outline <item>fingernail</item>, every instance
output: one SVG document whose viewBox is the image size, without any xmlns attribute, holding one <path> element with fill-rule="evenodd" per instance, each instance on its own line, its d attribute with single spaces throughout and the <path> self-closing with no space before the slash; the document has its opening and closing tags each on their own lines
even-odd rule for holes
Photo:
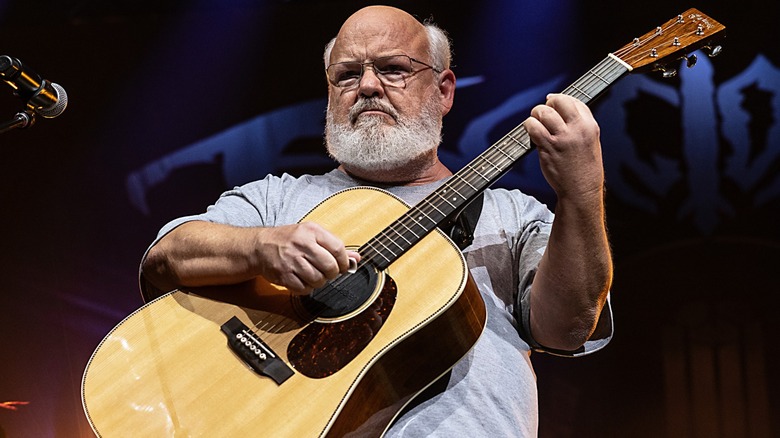
<svg viewBox="0 0 780 438">
<path fill-rule="evenodd" d="M 353 274 L 357 271 L 357 260 L 354 258 L 351 257 L 347 260 L 349 260 L 349 264 L 348 273 Z"/>
</svg>

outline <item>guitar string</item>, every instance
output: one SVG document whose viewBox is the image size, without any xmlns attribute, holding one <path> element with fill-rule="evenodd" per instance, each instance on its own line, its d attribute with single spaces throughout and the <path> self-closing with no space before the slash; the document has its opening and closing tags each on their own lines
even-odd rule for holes
<svg viewBox="0 0 780 438">
<path fill-rule="evenodd" d="M 512 144 L 505 141 L 493 150 L 482 156 L 480 160 L 469 164 L 467 169 L 472 171 L 464 173 L 462 178 L 454 178 L 441 192 L 441 198 L 450 205 L 445 196 L 450 189 L 465 199 L 464 189 L 471 193 L 476 193 L 479 189 L 469 182 L 469 175 L 473 178 L 477 176 L 483 180 L 476 184 L 484 186 L 496 174 L 500 173 L 502 167 L 494 163 L 497 159 L 501 165 L 511 164 L 516 158 L 503 151 L 507 144 Z M 419 234 L 414 232 L 414 228 L 406 224 L 403 219 L 410 218 L 415 219 L 410 213 L 397 223 L 411 232 L 414 237 L 410 240 L 405 237 L 403 232 L 391 227 L 388 231 L 393 231 L 406 242 L 409 247 L 420 238 Z M 441 218 L 445 215 L 434 203 L 429 202 L 418 209 L 432 222 L 436 222 L 429 217 L 437 213 Z M 518 139 L 516 133 L 510 133 L 507 137 L 516 143 L 520 143 L 524 149 L 529 148 L 527 144 Z M 495 174 L 487 176 L 477 169 L 485 170 L 485 163 L 490 164 L 489 173 Z M 395 257 L 398 255 L 387 245 L 381 245 Z M 376 253 L 386 259 L 391 259 L 383 255 L 384 250 L 380 249 Z M 278 324 L 272 322 L 270 329 L 275 329 Z M 525 139 L 527 133 L 521 132 L 520 137 Z M 417 227 L 422 226 L 419 221 L 415 221 Z M 368 249 L 375 249 L 373 245 L 369 244 Z M 282 337 L 283 341 L 287 342 L 286 338 Z M 263 327 L 264 330 L 269 330 L 269 328 Z M 294 333 L 288 336 L 294 337 Z M 400 244 L 399 249 L 403 250 Z M 457 202 L 457 198 L 452 201 Z M 266 321 L 266 325 L 270 322 Z M 376 242 L 381 242 L 381 239 Z"/>
<path fill-rule="evenodd" d="M 452 189 L 463 198 L 468 198 L 468 195 L 463 195 L 463 189 L 467 186 L 472 190 L 472 194 L 480 190 L 469 182 L 468 175 L 478 175 L 487 182 L 492 178 L 481 174 L 475 167 L 476 161 L 467 165 L 467 169 L 473 170 L 471 173 L 466 172 L 462 178 L 452 178 L 449 183 L 444 185 L 443 189 L 435 193 L 447 203 L 453 206 L 451 202 L 444 197 L 448 189 Z M 430 220 L 432 223 L 437 222 L 430 218 L 435 212 L 441 217 L 446 216 L 438 206 L 429 199 L 426 199 L 417 210 Z M 517 158 L 510 156 L 506 157 L 493 153 L 504 151 L 499 147 L 489 149 L 488 154 L 478 157 L 483 164 L 488 162 L 494 169 L 499 167 L 489 159 L 494 158 L 491 154 L 498 156 L 500 160 L 511 163 Z M 417 225 L 420 225 L 419 220 L 414 219 L 414 215 L 410 214 L 401 218 L 397 223 L 412 233 L 418 240 L 420 236 L 413 232 L 413 228 L 403 221 L 410 219 Z M 381 249 L 376 252 L 388 262 L 399 255 L 390 249 L 388 245 L 383 244 L 380 239 L 375 239 L 391 253 L 393 257 L 387 257 L 383 255 Z M 387 230 L 393 231 L 404 240 L 408 243 L 412 242 L 404 236 L 404 232 L 391 227 L 381 233 L 381 237 L 387 237 Z M 517 143 L 519 142 L 523 148 L 527 149 L 528 145 L 510 135 L 507 136 Z M 607 84 L 602 75 L 596 74 L 598 78 L 603 84 L 600 88 L 604 88 Z M 617 73 L 615 76 L 623 75 L 623 71 L 619 71 L 614 67 L 610 70 Z M 604 74 L 605 68 L 602 63 L 599 68 L 599 73 Z M 405 249 L 402 245 L 396 244 L 403 252 Z M 526 137 L 528 133 L 522 132 L 522 136 Z M 392 238 L 388 238 L 388 241 L 395 242 Z M 429 207 L 427 213 L 424 207 Z M 452 184 L 459 184 L 458 188 Z M 452 202 L 459 202 L 456 198 Z M 373 249 L 373 245 L 367 246 Z M 585 85 L 589 85 L 586 81 Z"/>
<path fill-rule="evenodd" d="M 589 75 L 584 76 L 585 80 L 583 83 L 577 82 L 564 91 L 571 95 L 580 94 L 579 99 L 586 102 L 594 98 L 589 93 L 590 87 L 598 92 L 600 88 L 604 88 L 610 84 L 602 75 L 604 67 L 603 62 L 589 72 Z M 662 28 L 660 32 L 655 32 L 646 39 L 635 46 L 629 46 L 614 53 L 617 55 L 622 55 L 644 45 L 648 42 L 661 35 L 677 25 L 684 24 L 677 20 L 670 23 L 666 28 Z M 414 236 L 413 241 L 410 241 L 404 236 L 404 232 L 398 231 L 391 227 L 387 230 L 394 231 L 400 237 L 407 242 L 407 246 L 410 247 L 421 237 L 409 226 L 402 221 L 405 219 L 411 218 L 416 225 L 421 226 L 418 220 L 414 220 L 411 215 L 406 215 L 397 223 L 410 231 Z M 385 257 L 382 251 L 378 249 L 377 254 L 383 257 L 385 261 L 390 262 L 399 256 L 383 243 L 381 239 L 376 239 L 376 242 L 384 247 L 393 257 Z M 436 207 L 436 204 L 426 200 L 422 207 L 426 205 L 433 208 L 438 216 L 447 217 L 440 209 Z M 467 172 L 463 178 L 455 180 L 470 186 L 474 194 L 479 190 L 469 183 L 468 178 L 469 174 Z M 474 166 L 476 162 L 467 164 L 467 169 L 471 170 L 485 181 L 489 181 L 489 177 L 486 177 L 478 172 Z M 487 162 L 493 168 L 497 167 L 494 163 L 490 161 L 491 154 L 486 154 L 483 156 L 478 157 L 482 163 Z M 510 139 L 519 144 L 526 149 L 529 147 L 522 142 L 516 139 L 513 135 L 514 131 L 505 137 Z M 437 222 L 430 217 L 434 211 L 430 210 L 427 214 L 423 209 L 419 209 L 422 214 L 432 223 Z M 445 192 L 439 193 L 442 200 L 454 207 L 444 195 Z M 593 81 L 599 81 L 603 83 L 603 87 L 593 87 Z M 463 196 L 458 188 L 450 187 L 462 197 L 467 198 Z M 408 249 L 396 243 L 402 253 Z M 394 239 L 385 239 L 390 242 L 395 243 Z M 497 151 L 502 152 L 501 148 L 495 148 Z M 521 137 L 526 133 L 521 132 Z M 510 158 L 510 162 L 515 160 Z"/>
<path fill-rule="evenodd" d="M 623 53 L 632 51 L 643 46 L 654 39 L 665 34 L 667 32 L 674 27 L 681 24 L 685 27 L 689 22 L 685 22 L 681 23 L 676 20 L 672 20 L 666 28 L 661 27 L 661 32 L 656 31 L 651 33 L 645 40 L 641 40 L 641 37 L 636 39 L 636 41 L 628 44 L 614 53 L 615 55 L 620 57 L 619 53 Z M 677 20 L 683 16 L 679 15 Z"/>
<path fill-rule="evenodd" d="M 501 141 L 467 165 L 459 177 L 451 179 L 442 191 L 433 192 L 454 210 L 472 195 L 482 190 L 495 177 L 503 171 L 502 165 L 512 165 L 519 157 L 514 157 L 502 148 L 508 145 L 518 145 L 526 151 L 530 149 L 527 132 L 521 125 L 502 138 Z M 434 228 L 437 223 L 447 217 L 450 212 L 442 211 L 437 205 L 444 206 L 433 202 L 433 198 L 425 198 L 423 202 L 383 231 L 364 246 L 366 251 L 370 253 L 358 266 L 362 268 L 378 256 L 384 260 L 380 265 L 389 265 Z M 564 90 L 565 94 L 571 95 L 587 103 L 626 72 L 626 68 L 607 58 L 589 71 L 579 80 Z M 655 33 L 635 46 L 627 46 L 613 54 L 626 62 L 625 57 L 648 43 L 676 25 L 685 23 L 673 22 L 667 28 Z M 353 283 L 354 276 L 338 277 L 335 282 L 339 285 L 346 283 Z M 388 232 L 393 232 L 406 242 L 406 247 L 388 236 Z M 450 188 L 462 199 L 451 198 L 452 203 L 445 196 Z M 400 251 L 397 255 L 381 238 L 398 246 Z M 497 174 L 487 176 L 477 169 L 485 170 L 486 166 L 492 172 L 499 170 Z M 426 218 L 433 226 L 426 227 L 420 222 Z M 382 249 L 376 249 L 376 244 L 382 246 L 392 257 L 386 256 Z M 410 240 L 404 236 L 408 231 L 414 237 Z M 690 31 L 684 37 L 692 36 L 697 31 Z M 414 229 L 422 229 L 422 236 L 416 233 Z M 411 213 L 421 214 L 416 220 Z M 633 56 L 645 56 L 646 49 L 644 54 L 638 53 Z M 276 330 L 276 324 L 272 324 L 270 328 Z M 403 227 L 405 231 L 396 229 L 397 226 Z M 470 177 L 478 186 L 468 181 Z M 463 195 L 465 188 L 469 194 Z M 432 219 L 438 216 L 441 220 Z M 323 303 L 322 308 L 327 309 Z"/>
<path fill-rule="evenodd" d="M 454 204 L 444 197 L 448 190 L 453 191 L 464 200 L 485 188 L 491 180 L 500 174 L 530 148 L 527 131 L 520 124 L 492 147 L 472 161 L 466 167 L 443 185 L 443 190 L 434 192 L 433 197 L 438 196 L 454 209 L 460 204 L 459 200 L 453 199 Z M 433 217 L 439 216 L 443 219 L 447 216 L 429 197 L 375 237 L 364 245 L 362 261 L 358 265 L 359 270 L 369 264 L 376 265 L 375 258 L 380 257 L 385 261 L 378 265 L 388 264 L 401 255 L 391 250 L 389 246 L 381 242 L 383 237 L 397 245 L 401 253 L 409 249 L 434 228 L 437 222 Z M 575 91 L 586 98 L 577 97 L 584 101 L 591 99 L 591 89 L 599 91 L 612 83 L 605 78 L 618 77 L 624 73 L 608 58 L 604 61 L 600 63 L 564 92 L 573 95 Z M 316 319 L 328 308 L 323 304 L 314 313 L 312 320 L 300 324 L 283 315 L 278 315 L 274 318 L 260 319 L 255 325 L 255 330 L 278 334 L 285 330 L 289 331 L 288 339 L 284 336 L 279 337 L 281 345 L 288 345 L 297 333 L 295 329 L 304 327 Z M 349 288 L 356 281 L 354 275 L 340 276 L 328 286 L 336 293 L 335 289 L 340 286 Z M 406 248 L 388 236 L 388 232 L 394 232 L 406 242 Z M 505 150 L 506 146 L 517 146 L 524 150 L 517 156 Z M 388 257 L 382 250 L 375 247 L 377 243 L 385 248 L 393 257 Z M 426 227 L 421 222 L 424 216 L 434 226 Z M 405 232 L 410 232 L 413 236 L 411 240 L 406 238 Z M 417 220 L 414 216 L 418 213 L 422 214 Z M 403 227 L 406 231 L 396 229 L 397 226 Z M 422 233 L 418 234 L 415 229 L 421 229 Z M 597 82 L 602 86 L 594 86 Z"/>
<path fill-rule="evenodd" d="M 468 192 L 475 193 L 481 189 L 468 182 L 470 175 L 473 179 L 476 175 L 483 180 L 480 186 L 484 186 L 497 174 L 503 171 L 505 165 L 514 162 L 516 158 L 502 149 L 507 143 L 507 139 L 512 140 L 508 144 L 518 143 L 525 149 L 530 148 L 523 140 L 527 140 L 527 133 L 519 127 L 508 134 L 496 147 L 490 149 L 476 160 L 468 164 L 465 169 L 471 172 L 466 172 L 459 178 L 452 178 L 438 193 L 441 199 L 454 208 L 455 206 L 444 196 L 450 188 L 463 199 L 467 199 L 469 195 L 463 195 L 464 187 Z M 401 253 L 408 249 L 421 238 L 420 234 L 414 232 L 414 227 L 422 227 L 425 235 L 428 231 L 412 214 L 406 214 L 396 223 L 414 235 L 411 241 L 404 234 L 404 230 L 400 231 L 392 226 L 382 232 L 380 237 L 385 237 L 386 241 L 395 243 Z M 588 98 L 593 98 L 588 93 L 593 86 L 592 81 L 597 80 L 606 85 L 604 78 L 604 70 L 609 68 L 602 62 L 584 77 L 592 80 L 568 88 L 583 94 Z M 430 216 L 446 217 L 445 213 L 427 198 L 417 210 L 432 223 L 438 222 Z M 376 250 L 370 241 L 367 248 L 375 250 L 377 254 L 387 261 L 393 260 L 400 255 L 394 251 L 380 239 L 375 239 L 392 257 L 385 256 L 383 250 Z M 266 326 L 257 328 L 267 331 L 277 329 L 277 322 L 263 320 Z M 387 235 L 390 230 L 406 242 L 407 247 L 405 248 Z M 477 168 L 484 170 L 486 162 L 490 166 L 490 170 L 495 174 L 488 176 L 482 174 Z M 343 278 L 336 282 L 337 286 L 344 284 Z M 410 219 L 413 223 L 408 225 L 404 221 Z M 372 260 L 373 256 L 368 253 L 368 260 Z M 494 161 L 499 161 L 502 166 L 497 165 Z M 458 203 L 457 199 L 451 200 Z M 517 131 L 521 131 L 518 136 Z M 315 313 L 315 317 L 320 315 Z"/>
<path fill-rule="evenodd" d="M 655 34 L 643 41 L 640 41 L 638 45 L 629 45 L 615 52 L 613 54 L 629 64 L 631 64 L 637 60 L 647 56 L 653 49 L 645 47 L 647 43 L 658 37 L 662 36 L 662 34 Z M 703 35 L 697 35 L 698 28 L 689 31 L 680 35 L 681 38 L 693 37 L 698 41 L 706 37 Z M 692 21 L 691 24 L 695 24 Z"/>
<path fill-rule="evenodd" d="M 614 79 L 625 73 L 625 68 L 621 66 L 613 66 L 609 65 L 611 60 L 608 58 L 606 63 L 601 64 L 589 72 L 589 75 L 584 76 L 584 80 L 569 87 L 568 92 L 572 95 L 579 93 L 581 96 L 575 96 L 586 102 L 595 97 L 588 94 L 592 88 L 597 93 L 601 91 L 614 81 Z M 615 74 L 607 80 L 604 75 L 606 73 Z M 490 164 L 489 156 L 483 156 L 482 159 Z M 468 179 L 463 179 L 464 182 L 468 183 Z M 473 164 L 469 166 L 474 171 Z M 435 204 L 431 204 L 436 210 Z M 670 25 L 667 30 L 672 27 Z M 404 234 L 398 233 L 402 236 Z"/>
<path fill-rule="evenodd" d="M 399 253 L 394 252 L 389 246 L 382 243 L 382 239 L 373 238 L 373 241 L 382 245 L 393 257 L 387 257 L 381 249 L 377 250 L 372 242 L 368 242 L 365 247 L 369 250 L 369 254 L 365 254 L 359 267 L 360 268 L 373 261 L 377 254 L 387 261 L 389 261 L 398 257 L 415 243 L 422 237 L 420 234 L 415 233 L 413 229 L 399 220 L 398 223 L 409 230 L 415 237 L 411 240 L 407 239 L 402 231 L 398 230 L 392 226 L 384 230 L 381 234 L 385 236 L 388 241 L 395 242 L 395 240 L 388 237 L 387 234 L 393 232 L 404 239 L 407 243 L 407 249 L 397 243 Z M 285 323 L 286 318 L 279 316 L 275 320 L 264 319 L 255 324 L 256 329 L 261 329 L 267 332 L 270 331 L 278 332 L 289 329 L 291 324 L 296 324 L 293 322 Z M 349 287 L 355 284 L 356 277 L 352 276 L 345 276 L 337 279 L 326 287 L 337 293 L 338 286 Z M 313 312 L 315 318 L 329 308 L 324 304 L 320 304 L 318 309 Z M 441 210 L 429 203 L 439 214 L 443 214 Z M 326 290 L 325 299 L 329 298 Z M 370 254 L 371 250 L 375 251 L 375 254 Z M 430 216 L 432 212 L 426 214 L 426 216 Z M 402 219 L 411 215 L 407 214 Z"/>
</svg>

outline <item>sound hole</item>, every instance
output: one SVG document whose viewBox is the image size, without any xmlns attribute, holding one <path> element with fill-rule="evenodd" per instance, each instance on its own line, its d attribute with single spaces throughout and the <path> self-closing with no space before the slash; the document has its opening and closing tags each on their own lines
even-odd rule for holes
<svg viewBox="0 0 780 438">
<path fill-rule="evenodd" d="M 350 314 L 360 308 L 373 294 L 377 287 L 378 277 L 377 271 L 371 266 L 364 265 L 357 270 L 357 272 L 340 277 L 321 288 L 314 290 L 311 294 L 300 297 L 300 303 L 304 310 L 316 318 L 335 318 Z"/>
<path fill-rule="evenodd" d="M 312 378 L 321 378 L 329 376 L 340 370 L 356 357 L 371 342 L 387 320 L 396 302 L 397 288 L 393 279 L 385 274 L 381 292 L 371 303 L 355 315 L 340 321 L 327 323 L 315 322 L 308 325 L 294 337 L 288 346 L 287 355 L 289 361 L 298 372 Z"/>
</svg>

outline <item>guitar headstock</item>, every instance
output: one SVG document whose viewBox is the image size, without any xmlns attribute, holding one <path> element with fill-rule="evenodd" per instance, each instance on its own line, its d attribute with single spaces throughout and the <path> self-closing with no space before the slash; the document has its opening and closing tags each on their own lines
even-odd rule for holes
<svg viewBox="0 0 780 438">
<path fill-rule="evenodd" d="M 695 62 L 695 58 L 688 58 L 688 54 L 700 48 L 709 49 L 709 56 L 715 56 L 721 51 L 720 46 L 714 45 L 715 41 L 725 36 L 725 26 L 692 7 L 683 13 L 631 42 L 612 54 L 627 64 L 635 71 L 640 71 L 649 69 L 665 71 L 664 65 L 682 58 L 687 58 L 690 65 Z"/>
</svg>

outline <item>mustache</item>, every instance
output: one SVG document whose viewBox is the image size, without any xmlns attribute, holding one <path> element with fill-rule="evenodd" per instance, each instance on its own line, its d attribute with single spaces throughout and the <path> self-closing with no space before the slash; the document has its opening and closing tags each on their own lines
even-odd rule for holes
<svg viewBox="0 0 780 438">
<path fill-rule="evenodd" d="M 367 111 L 376 110 L 381 111 L 391 116 L 396 121 L 398 121 L 398 113 L 393 106 L 388 103 L 382 101 L 375 98 L 362 98 L 356 102 L 350 110 L 349 117 L 350 122 L 354 124 L 361 113 Z"/>
</svg>

